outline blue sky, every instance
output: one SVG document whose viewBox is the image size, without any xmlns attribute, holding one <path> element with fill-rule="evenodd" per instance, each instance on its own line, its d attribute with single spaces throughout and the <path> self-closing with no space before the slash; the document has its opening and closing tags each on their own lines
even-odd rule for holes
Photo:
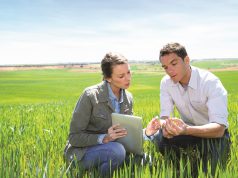
<svg viewBox="0 0 238 178">
<path fill-rule="evenodd" d="M 191 59 L 212 58 L 238 58 L 238 0 L 119 0 L 30 0 L 0 0 L 0 65 L 7 64 L 31 64 L 81 62 L 100 62 L 106 52 L 113 51 L 121 53 L 130 60 L 158 60 L 159 49 L 165 44 L 169 42 L 179 42 L 185 46 Z"/>
</svg>

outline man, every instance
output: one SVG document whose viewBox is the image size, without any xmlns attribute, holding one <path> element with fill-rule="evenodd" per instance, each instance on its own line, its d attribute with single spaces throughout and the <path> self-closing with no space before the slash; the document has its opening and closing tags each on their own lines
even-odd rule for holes
<svg viewBox="0 0 238 178">
<path fill-rule="evenodd" d="M 190 59 L 186 51 L 185 47 L 177 43 L 169 43 L 162 48 L 160 52 L 160 61 L 167 75 L 161 80 L 160 91 L 160 103 L 161 111 L 160 116 L 164 121 L 159 133 L 155 135 L 154 140 L 156 145 L 161 153 L 164 154 L 170 150 L 174 151 L 178 159 L 181 154 L 181 149 L 186 149 L 190 148 L 199 150 L 202 159 L 205 173 L 208 165 L 205 161 L 210 158 L 211 163 L 212 173 L 214 174 L 218 162 L 225 164 L 227 160 L 229 151 L 230 143 L 227 118 L 228 114 L 227 107 L 227 92 L 218 78 L 210 72 L 190 66 Z M 181 118 L 176 118 L 173 114 L 174 110 L 174 106 L 175 106 Z M 150 129 L 146 129 L 144 133 L 150 137 L 153 133 Z"/>
</svg>

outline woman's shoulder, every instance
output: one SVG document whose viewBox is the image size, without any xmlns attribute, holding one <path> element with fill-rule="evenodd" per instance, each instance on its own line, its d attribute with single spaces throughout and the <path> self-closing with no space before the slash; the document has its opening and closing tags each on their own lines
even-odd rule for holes
<svg viewBox="0 0 238 178">
<path fill-rule="evenodd" d="M 125 90 L 126 95 L 127 95 L 131 97 L 133 97 L 132 93 L 127 90 Z"/>
<path fill-rule="evenodd" d="M 90 86 L 86 88 L 85 87 L 84 93 L 86 93 L 88 95 L 97 93 L 102 92 L 105 90 L 106 86 L 105 82 L 104 81 L 97 84 Z"/>
<path fill-rule="evenodd" d="M 125 94 L 128 99 L 128 100 L 132 101 L 133 100 L 133 96 L 132 93 L 126 90 L 125 89 Z"/>
</svg>

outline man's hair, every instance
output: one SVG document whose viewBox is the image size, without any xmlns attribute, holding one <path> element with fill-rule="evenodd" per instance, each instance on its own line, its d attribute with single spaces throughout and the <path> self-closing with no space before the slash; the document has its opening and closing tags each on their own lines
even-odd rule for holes
<svg viewBox="0 0 238 178">
<path fill-rule="evenodd" d="M 118 53 L 109 52 L 109 54 L 108 52 L 102 60 L 101 63 L 101 68 L 103 76 L 103 79 L 110 78 L 112 74 L 112 70 L 115 65 L 126 64 L 128 63 L 128 60 L 122 55 Z"/>
<path fill-rule="evenodd" d="M 185 47 L 178 43 L 169 43 L 164 46 L 163 47 L 160 51 L 160 54 L 159 59 L 161 59 L 161 57 L 162 57 L 169 54 L 174 53 L 176 54 L 184 60 L 184 59 L 187 55 L 187 53 Z"/>
</svg>

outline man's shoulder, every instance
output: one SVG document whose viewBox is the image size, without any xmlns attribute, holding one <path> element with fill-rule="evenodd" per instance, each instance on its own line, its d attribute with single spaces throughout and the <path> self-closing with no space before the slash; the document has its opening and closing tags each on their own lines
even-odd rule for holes
<svg viewBox="0 0 238 178">
<path fill-rule="evenodd" d="M 211 72 L 207 70 L 199 68 L 192 66 L 192 71 L 197 74 L 195 75 L 198 77 L 197 80 L 199 79 L 204 82 L 208 82 L 216 80 L 218 80 L 220 79 Z"/>
<path fill-rule="evenodd" d="M 220 79 L 215 75 L 211 72 L 203 69 L 197 68 L 194 70 L 195 72 L 196 77 L 193 77 L 193 80 L 195 80 L 197 84 L 198 84 L 200 89 L 204 89 L 202 90 L 209 92 L 207 93 L 213 94 L 217 92 L 227 93 Z"/>
</svg>

